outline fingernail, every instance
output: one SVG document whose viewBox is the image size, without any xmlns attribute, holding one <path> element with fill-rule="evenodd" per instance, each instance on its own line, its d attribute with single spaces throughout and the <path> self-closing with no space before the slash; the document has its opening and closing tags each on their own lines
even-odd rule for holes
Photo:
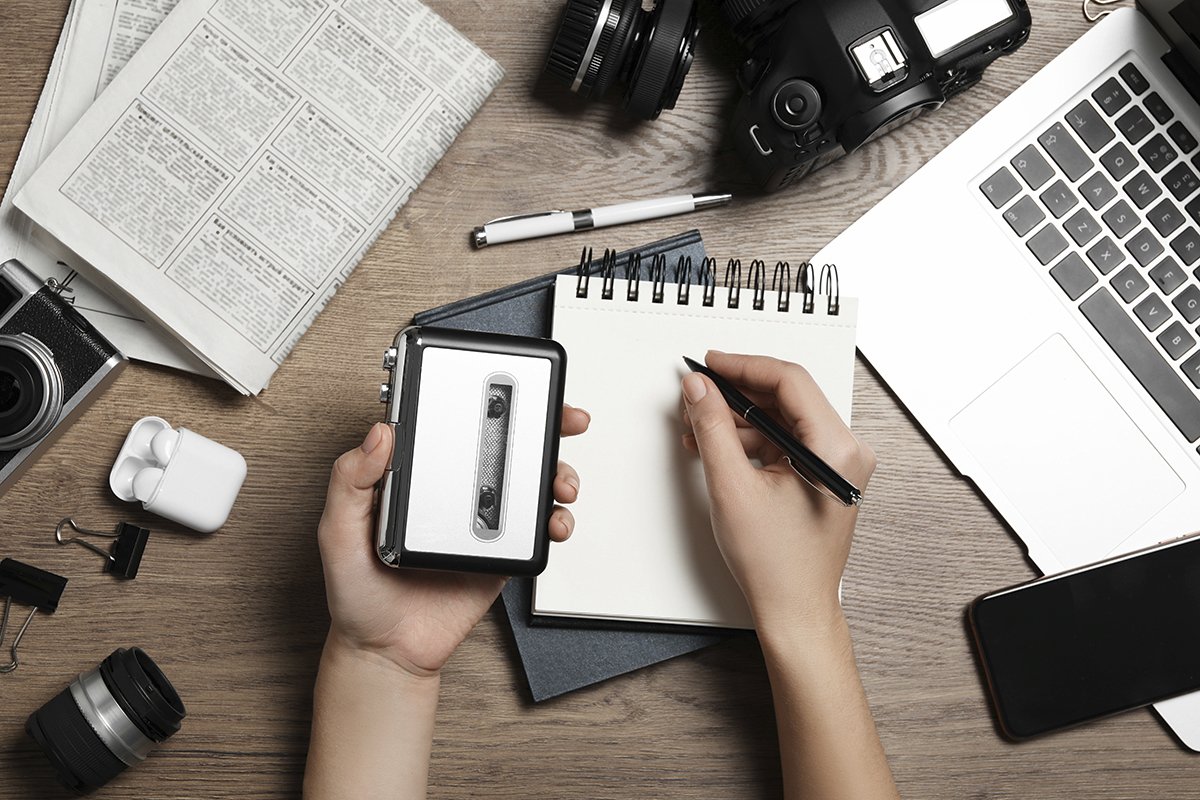
<svg viewBox="0 0 1200 800">
<path fill-rule="evenodd" d="M 707 393 L 707 388 L 702 378 L 698 375 L 694 373 L 690 373 L 683 378 L 683 392 L 689 403 L 693 404 L 697 403 L 703 399 Z"/>
<path fill-rule="evenodd" d="M 379 446 L 382 441 L 383 437 L 382 429 L 383 423 L 376 423 L 371 429 L 362 443 L 361 448 L 364 453 L 369 455 Z"/>
<path fill-rule="evenodd" d="M 579 479 L 573 475 L 568 475 L 564 477 L 565 482 L 575 490 L 576 494 L 578 494 L 580 487 Z"/>
</svg>

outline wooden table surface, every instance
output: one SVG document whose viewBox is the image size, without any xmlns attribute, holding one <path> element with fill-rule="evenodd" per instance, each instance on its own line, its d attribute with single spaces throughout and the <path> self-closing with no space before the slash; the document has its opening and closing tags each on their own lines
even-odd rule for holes
<svg viewBox="0 0 1200 800">
<path fill-rule="evenodd" d="M 780 194 L 747 198 L 720 212 L 471 252 L 465 235 L 478 222 L 504 214 L 564 205 L 569 208 L 742 184 L 724 133 L 737 90 L 732 76 L 739 52 L 707 5 L 700 53 L 676 108 L 652 124 L 630 125 L 615 104 L 579 102 L 539 75 L 562 0 L 493 3 L 434 0 L 430 4 L 502 64 L 508 77 L 308 333 L 259 399 L 243 399 L 222 385 L 155 368 L 133 366 L 0 502 L 0 557 L 15 557 L 72 578 L 58 614 L 36 619 L 22 648 L 22 668 L 0 679 L 0 798 L 59 798 L 42 758 L 21 731 L 27 715 L 118 646 L 142 646 L 160 661 L 190 710 L 181 732 L 140 767 L 123 774 L 101 797 L 272 799 L 299 796 L 309 730 L 311 688 L 328 619 L 314 534 L 330 464 L 378 419 L 379 354 L 416 311 L 572 264 L 582 245 L 629 247 L 698 225 L 711 255 L 800 260 L 812 254 L 1084 31 L 1078 0 L 1033 0 L 1034 31 L 1025 48 L 994 65 L 977 88 Z M 855 385 L 855 428 L 877 451 L 880 461 L 846 574 L 845 601 L 864 682 L 897 783 L 907 798 L 1200 798 L 1196 762 L 1146 710 L 1024 744 L 999 738 L 964 625 L 964 608 L 976 595 L 1035 575 L 1017 540 L 971 485 L 960 477 L 877 377 L 860 360 Z M 760 654 L 752 640 L 730 642 L 538 705 L 529 700 L 513 644 L 498 609 L 492 609 L 446 667 L 431 775 L 431 797 L 552 798 L 760 798 L 780 795 L 779 764 L 770 695 Z M 143 415 L 161 415 L 242 451 L 250 474 L 230 523 L 216 535 L 196 536 L 112 498 L 106 476 L 128 426 Z M 5 49 L 0 94 L 0 185 L 6 184 L 47 70 L 68 0 L 0 0 Z M 53 525 L 67 514 L 98 529 L 129 519 L 155 530 L 137 581 L 117 584 L 84 550 L 54 545 Z"/>
</svg>

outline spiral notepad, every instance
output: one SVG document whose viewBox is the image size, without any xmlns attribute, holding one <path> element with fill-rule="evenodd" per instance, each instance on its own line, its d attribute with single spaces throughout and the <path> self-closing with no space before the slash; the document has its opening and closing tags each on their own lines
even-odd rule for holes
<svg viewBox="0 0 1200 800">
<path fill-rule="evenodd" d="M 838 297 L 836 268 L 803 265 L 796 271 L 781 261 L 771 272 L 761 260 L 744 269 L 739 261 L 729 261 L 720 280 L 714 259 L 695 265 L 685 260 L 673 265 L 658 257 L 646 268 L 635 258 L 622 275 L 615 274 L 615 260 L 608 253 L 603 271 L 589 275 L 586 254 L 578 276 L 560 276 L 556 283 L 553 334 L 568 352 L 566 402 L 589 410 L 593 420 L 587 435 L 562 440 L 561 456 L 579 471 L 583 487 L 574 509 L 578 528 L 570 541 L 553 549 L 547 570 L 537 579 L 533 607 L 536 615 L 739 628 L 753 627 L 749 611 L 713 540 L 703 473 L 697 458 L 683 449 L 680 383 L 685 372 L 682 356 L 702 359 L 707 349 L 769 355 L 805 365 L 847 423 L 851 416 L 857 301 Z"/>
</svg>

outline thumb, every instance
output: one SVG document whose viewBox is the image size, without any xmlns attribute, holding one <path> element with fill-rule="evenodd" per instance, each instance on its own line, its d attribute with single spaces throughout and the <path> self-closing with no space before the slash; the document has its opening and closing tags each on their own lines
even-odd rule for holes
<svg viewBox="0 0 1200 800">
<path fill-rule="evenodd" d="M 711 497 L 731 486 L 739 484 L 752 469 L 737 434 L 733 414 L 720 392 L 708 378 L 697 373 L 689 373 L 683 380 L 683 394 L 693 432 L 704 469 Z"/>
<path fill-rule="evenodd" d="M 334 464 L 329 484 L 325 509 L 320 526 L 323 543 L 337 547 L 361 543 L 365 533 L 369 533 L 374 513 L 374 487 L 383 476 L 390 461 L 393 443 L 393 433 L 391 427 L 383 423 L 377 423 L 371 429 L 361 446 L 342 455 Z"/>
</svg>

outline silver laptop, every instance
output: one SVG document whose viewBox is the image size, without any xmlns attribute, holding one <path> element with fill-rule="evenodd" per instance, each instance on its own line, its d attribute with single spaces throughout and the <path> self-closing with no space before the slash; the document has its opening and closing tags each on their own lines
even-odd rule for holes
<svg viewBox="0 0 1200 800">
<path fill-rule="evenodd" d="M 1029 556 L 1044 572 L 1054 572 L 1200 530 L 1200 144 L 1199 78 L 1200 0 L 1150 0 L 1109 15 L 817 255 L 816 262 L 840 264 L 843 292 L 861 297 L 859 348 L 960 471 L 974 481 L 1027 545 Z M 1200 751 L 1200 692 L 1154 706 L 1189 748 Z"/>
</svg>

